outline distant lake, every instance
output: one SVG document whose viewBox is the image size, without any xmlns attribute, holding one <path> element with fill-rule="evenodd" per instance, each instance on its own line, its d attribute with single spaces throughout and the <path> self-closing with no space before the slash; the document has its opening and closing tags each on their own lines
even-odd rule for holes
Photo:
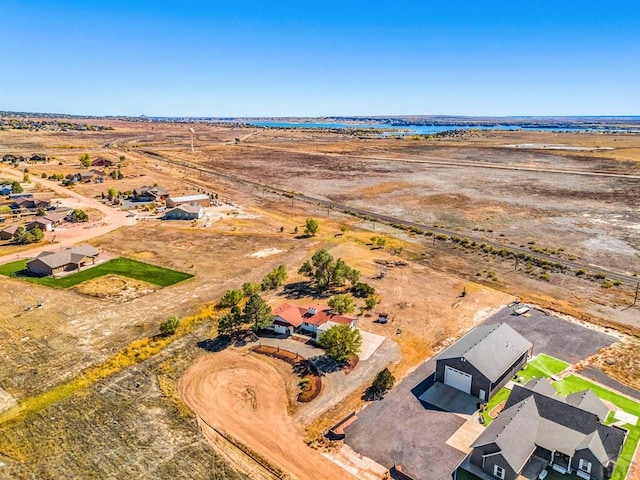
<svg viewBox="0 0 640 480">
<path fill-rule="evenodd" d="M 296 122 L 262 121 L 254 121 L 246 124 L 261 127 L 300 128 L 333 129 L 381 129 L 395 132 L 386 132 L 387 135 L 401 135 L 430 134 L 454 130 L 474 129 L 483 130 L 498 130 L 513 131 L 517 130 L 534 131 L 577 132 L 597 131 L 616 132 L 629 132 L 640 133 L 640 128 L 624 129 L 604 126 L 596 128 L 574 127 L 567 126 L 561 127 L 549 127 L 513 124 L 509 125 L 481 125 L 483 126 L 465 124 L 453 125 L 406 125 L 396 126 L 385 124 L 330 123 Z"/>
</svg>

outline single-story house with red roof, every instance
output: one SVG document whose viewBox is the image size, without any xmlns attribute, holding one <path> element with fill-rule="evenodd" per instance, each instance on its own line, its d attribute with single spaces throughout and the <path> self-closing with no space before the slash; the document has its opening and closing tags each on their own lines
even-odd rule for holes
<svg viewBox="0 0 640 480">
<path fill-rule="evenodd" d="M 340 315 L 334 312 L 329 307 L 320 305 L 302 306 L 298 306 L 290 304 L 284 304 L 273 310 L 274 317 L 273 328 L 275 333 L 287 335 L 292 335 L 296 330 L 308 334 L 316 335 L 320 326 L 330 322 L 334 324 L 347 324 L 355 329 L 357 322 L 356 318 Z"/>
</svg>

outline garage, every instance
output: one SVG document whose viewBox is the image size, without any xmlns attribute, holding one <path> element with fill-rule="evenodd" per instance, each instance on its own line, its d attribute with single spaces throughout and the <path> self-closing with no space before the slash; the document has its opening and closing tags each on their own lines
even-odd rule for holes
<svg viewBox="0 0 640 480">
<path fill-rule="evenodd" d="M 472 375 L 469 374 L 456 369 L 449 366 L 445 366 L 444 384 L 448 385 L 461 391 L 465 393 L 470 394 L 471 391 Z"/>
</svg>

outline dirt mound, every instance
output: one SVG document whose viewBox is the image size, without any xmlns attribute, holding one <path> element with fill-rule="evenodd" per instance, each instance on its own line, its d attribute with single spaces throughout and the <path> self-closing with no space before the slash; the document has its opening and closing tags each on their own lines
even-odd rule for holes
<svg viewBox="0 0 640 480">
<path fill-rule="evenodd" d="M 226 351 L 204 356 L 191 367 L 180 381 L 178 387 L 182 400 L 209 425 L 224 432 L 300 480 L 309 479 L 348 479 L 354 477 L 316 451 L 306 446 L 287 412 L 288 401 L 284 379 L 274 366 L 256 357 L 232 351 Z"/>
<path fill-rule="evenodd" d="M 109 299 L 121 302 L 125 302 L 152 292 L 158 288 L 153 285 L 146 282 L 116 275 L 108 275 L 86 281 L 74 288 L 79 293 L 90 296 Z"/>
</svg>

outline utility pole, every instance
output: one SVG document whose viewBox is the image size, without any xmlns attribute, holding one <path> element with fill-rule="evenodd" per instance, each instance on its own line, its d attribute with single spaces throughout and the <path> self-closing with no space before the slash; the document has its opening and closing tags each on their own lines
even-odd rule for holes
<svg viewBox="0 0 640 480">
<path fill-rule="evenodd" d="M 636 305 L 638 297 L 638 295 L 640 287 L 640 282 L 638 282 L 636 286 L 635 295 L 634 300 L 632 305 Z"/>
</svg>

